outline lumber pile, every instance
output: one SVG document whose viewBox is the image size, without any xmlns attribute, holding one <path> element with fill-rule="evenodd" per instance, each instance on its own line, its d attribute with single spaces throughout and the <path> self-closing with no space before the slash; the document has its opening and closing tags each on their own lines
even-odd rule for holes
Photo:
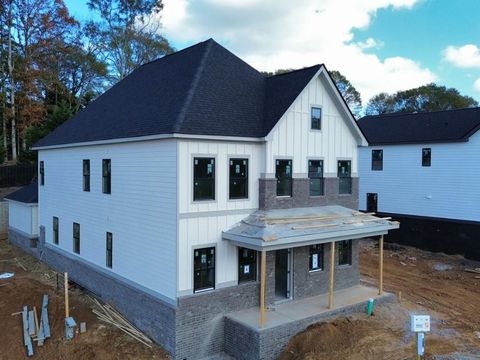
<svg viewBox="0 0 480 360">
<path fill-rule="evenodd" d="M 42 305 L 40 323 L 38 320 L 37 310 L 35 306 L 29 311 L 28 306 L 24 306 L 23 311 L 11 314 L 13 315 L 22 314 L 24 346 L 26 346 L 28 357 L 33 356 L 33 344 L 32 340 L 37 341 L 37 346 L 43 346 L 45 340 L 51 337 L 50 328 L 48 318 L 48 295 L 44 295 Z"/>
<path fill-rule="evenodd" d="M 92 312 L 96 315 L 98 319 L 104 322 L 114 326 L 122 331 L 127 334 L 134 339 L 142 343 L 146 346 L 150 348 L 152 347 L 152 340 L 150 339 L 142 333 L 130 323 L 120 314 L 113 308 L 107 304 L 101 304 L 95 297 L 90 299 L 96 304 L 98 309 L 93 309 Z"/>
</svg>

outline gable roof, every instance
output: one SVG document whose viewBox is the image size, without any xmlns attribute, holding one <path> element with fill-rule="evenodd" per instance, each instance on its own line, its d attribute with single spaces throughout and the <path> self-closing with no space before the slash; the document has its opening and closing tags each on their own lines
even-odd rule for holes
<svg viewBox="0 0 480 360">
<path fill-rule="evenodd" d="M 30 204 L 38 203 L 38 186 L 37 182 L 34 182 L 6 196 L 5 197 L 6 200 L 11 200 L 20 202 Z"/>
<path fill-rule="evenodd" d="M 267 77 L 217 43 L 212 39 L 208 40 L 141 66 L 98 98 L 84 109 L 35 144 L 34 149 L 56 146 L 145 137 L 184 135 L 193 135 L 235 137 L 261 139 L 267 135 L 311 80 L 324 66 L 318 65 L 275 76 Z"/>
<path fill-rule="evenodd" d="M 480 127 L 480 107 L 431 112 L 409 113 L 397 113 L 363 117 L 357 122 L 366 137 L 370 145 L 409 144 L 455 142 L 466 142 Z"/>
</svg>

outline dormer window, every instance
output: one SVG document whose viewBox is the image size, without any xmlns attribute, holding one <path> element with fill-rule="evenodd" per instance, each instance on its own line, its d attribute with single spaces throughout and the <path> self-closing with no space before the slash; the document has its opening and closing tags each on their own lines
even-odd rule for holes
<svg viewBox="0 0 480 360">
<path fill-rule="evenodd" d="M 321 108 L 319 107 L 312 107 L 311 110 L 311 129 L 314 130 L 321 130 Z"/>
</svg>

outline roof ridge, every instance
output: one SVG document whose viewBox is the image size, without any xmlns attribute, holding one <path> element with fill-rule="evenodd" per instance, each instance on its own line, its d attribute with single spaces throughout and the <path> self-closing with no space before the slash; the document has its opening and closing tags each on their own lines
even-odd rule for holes
<svg viewBox="0 0 480 360">
<path fill-rule="evenodd" d="M 472 110 L 480 110 L 480 107 L 476 106 L 478 107 L 468 107 L 451 109 L 439 110 L 431 111 L 409 112 L 403 112 L 399 111 L 391 113 L 387 113 L 372 115 L 367 115 L 358 120 L 369 118 L 384 117 L 409 116 L 414 115 L 433 114 L 431 113 L 451 112 L 461 111 Z"/>
<path fill-rule="evenodd" d="M 284 75 L 288 75 L 296 72 L 303 71 L 311 69 L 315 67 L 320 67 L 325 64 L 316 64 L 311 66 L 300 68 L 301 69 L 296 69 L 289 71 L 281 73 L 268 76 L 269 75 L 264 75 L 264 77 L 268 79 L 270 78 L 279 77 Z"/>
<path fill-rule="evenodd" d="M 201 75 L 203 71 L 212 47 L 213 42 L 214 43 L 213 39 L 209 39 L 203 43 L 207 43 L 207 46 L 205 50 L 196 72 L 191 86 L 188 91 L 186 98 L 185 96 L 185 101 L 181 109 L 174 127 L 174 133 L 179 132 L 184 121 L 187 109 L 190 105 L 195 92 L 197 87 L 200 80 Z"/>
</svg>

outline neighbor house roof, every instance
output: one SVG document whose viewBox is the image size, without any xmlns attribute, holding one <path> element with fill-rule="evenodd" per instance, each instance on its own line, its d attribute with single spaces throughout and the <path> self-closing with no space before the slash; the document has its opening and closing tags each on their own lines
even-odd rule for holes
<svg viewBox="0 0 480 360">
<path fill-rule="evenodd" d="M 432 112 L 406 113 L 397 113 L 363 117 L 357 122 L 368 141 L 370 145 L 406 144 L 417 143 L 466 142 L 480 127 L 480 107 Z"/>
<path fill-rule="evenodd" d="M 6 200 L 11 200 L 20 202 L 30 204 L 38 203 L 38 183 L 34 182 L 6 196 L 5 197 Z"/>
<path fill-rule="evenodd" d="M 284 74 L 268 77 L 262 74 L 211 39 L 142 66 L 111 88 L 71 119 L 67 121 L 50 134 L 35 144 L 33 148 L 68 144 L 150 136 L 164 134 L 180 134 L 261 138 L 267 135 L 313 77 L 323 66 L 318 65 Z"/>
</svg>

